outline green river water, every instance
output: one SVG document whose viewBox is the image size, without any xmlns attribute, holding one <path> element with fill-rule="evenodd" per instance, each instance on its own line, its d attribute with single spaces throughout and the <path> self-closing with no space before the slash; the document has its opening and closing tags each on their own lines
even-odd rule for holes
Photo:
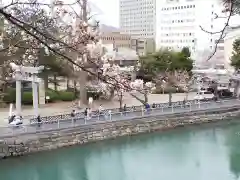
<svg viewBox="0 0 240 180">
<path fill-rule="evenodd" d="M 54 151 L 34 154 L 29 156 L 7 159 L 0 161 L 0 180 L 233 180 L 240 179 L 240 123 L 233 125 L 224 125 L 220 127 L 205 127 L 183 128 L 171 131 L 138 136 L 121 138 L 109 141 L 104 141 L 84 146 L 71 147 Z"/>
</svg>

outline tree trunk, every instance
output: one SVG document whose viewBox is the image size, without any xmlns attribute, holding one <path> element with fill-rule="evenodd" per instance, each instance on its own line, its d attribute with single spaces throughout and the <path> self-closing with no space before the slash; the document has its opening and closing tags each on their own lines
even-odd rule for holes
<svg viewBox="0 0 240 180">
<path fill-rule="evenodd" d="M 172 92 L 170 90 L 169 95 L 169 106 L 173 105 L 172 104 Z"/>
<path fill-rule="evenodd" d="M 74 91 L 75 97 L 78 97 L 77 92 L 77 84 L 76 80 L 73 81 L 74 87 Z"/>
<path fill-rule="evenodd" d="M 57 91 L 57 77 L 54 73 L 54 90 Z"/>
<path fill-rule="evenodd" d="M 113 88 L 110 92 L 110 98 L 108 99 L 112 100 L 114 97 L 114 90 Z"/>
<path fill-rule="evenodd" d="M 87 74 L 88 76 L 87 72 L 83 71 L 80 71 L 80 99 L 81 105 L 86 105 L 88 104 L 87 95 L 87 91 L 86 87 L 87 83 Z"/>
<path fill-rule="evenodd" d="M 74 90 L 76 93 L 77 89 L 77 84 L 76 80 L 73 81 L 74 86 Z"/>
<path fill-rule="evenodd" d="M 43 79 L 44 79 L 44 85 L 46 91 L 48 88 L 48 75 L 45 75 Z"/>
<path fill-rule="evenodd" d="M 69 78 L 67 78 L 66 81 L 67 91 L 70 87 L 69 86 Z"/>
<path fill-rule="evenodd" d="M 234 93 L 234 97 L 238 98 L 238 90 L 239 92 L 240 81 L 236 80 L 238 81 L 235 81 Z"/>
<path fill-rule="evenodd" d="M 144 95 L 144 100 L 145 104 L 148 103 L 148 94 L 145 90 Z"/>
<path fill-rule="evenodd" d="M 135 81 L 136 79 L 136 71 L 132 72 L 131 73 L 131 81 Z"/>
<path fill-rule="evenodd" d="M 120 107 L 120 111 L 122 111 L 122 107 L 123 99 L 123 93 L 121 92 L 119 96 L 119 101 L 120 105 L 119 103 Z"/>
<path fill-rule="evenodd" d="M 189 92 L 187 90 L 185 98 L 186 100 L 187 102 L 188 100 L 188 96 Z"/>
</svg>

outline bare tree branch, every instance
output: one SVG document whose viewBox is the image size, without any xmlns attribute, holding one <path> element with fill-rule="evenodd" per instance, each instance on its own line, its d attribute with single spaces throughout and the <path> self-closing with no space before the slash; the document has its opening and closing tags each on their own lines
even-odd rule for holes
<svg viewBox="0 0 240 180">
<path fill-rule="evenodd" d="M 219 38 L 216 40 L 213 52 L 211 54 L 206 61 L 208 61 L 216 54 L 218 45 L 223 38 L 224 40 L 225 35 L 226 36 L 225 32 L 226 34 L 226 30 L 229 25 L 230 19 L 232 17 L 233 13 L 234 3 L 233 4 L 232 0 L 229 0 L 229 14 L 227 18 L 226 22 L 222 30 L 220 31 L 215 32 L 211 32 L 206 30 L 201 26 L 200 25 L 201 30 L 207 33 L 212 34 L 220 34 Z"/>
</svg>

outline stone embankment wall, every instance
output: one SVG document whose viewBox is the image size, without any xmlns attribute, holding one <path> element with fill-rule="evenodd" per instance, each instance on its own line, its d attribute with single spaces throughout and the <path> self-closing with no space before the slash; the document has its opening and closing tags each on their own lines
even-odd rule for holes
<svg viewBox="0 0 240 180">
<path fill-rule="evenodd" d="M 236 107 L 226 108 L 222 108 L 214 109 L 207 111 L 199 111 L 184 113 L 178 113 L 169 115 L 165 115 L 142 117 L 129 120 L 108 122 L 109 121 L 96 124 L 80 126 L 76 127 L 61 129 L 53 131 L 47 131 L 35 134 L 24 134 L 14 137 L 7 137 L 3 138 L 0 142 L 0 156 L 1 158 L 13 156 L 18 156 L 31 153 L 42 151 L 50 150 L 73 145 L 82 144 L 108 139 L 112 139 L 117 137 L 134 135 L 142 133 L 147 133 L 151 132 L 164 130 L 190 125 L 196 124 L 200 124 L 212 122 L 218 122 L 223 120 L 232 119 L 240 116 L 240 106 Z"/>
</svg>

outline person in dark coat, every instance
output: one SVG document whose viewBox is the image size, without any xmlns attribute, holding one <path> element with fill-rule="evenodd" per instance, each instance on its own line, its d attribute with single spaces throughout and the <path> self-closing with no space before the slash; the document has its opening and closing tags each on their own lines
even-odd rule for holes
<svg viewBox="0 0 240 180">
<path fill-rule="evenodd" d="M 145 106 L 145 107 L 147 111 L 147 113 L 150 113 L 150 108 L 151 108 L 149 104 L 147 102 Z"/>
<path fill-rule="evenodd" d="M 154 103 L 153 102 L 152 108 L 155 109 L 156 108 L 156 104 Z"/>
<path fill-rule="evenodd" d="M 86 108 L 84 112 L 85 119 L 87 119 L 88 113 L 88 108 Z"/>
<path fill-rule="evenodd" d="M 71 116 L 74 120 L 75 121 L 76 121 L 75 116 L 76 116 L 76 112 L 77 111 L 73 110 L 72 109 Z"/>
<path fill-rule="evenodd" d="M 39 114 L 37 117 L 37 122 L 39 127 L 40 127 L 42 122 Z"/>
<path fill-rule="evenodd" d="M 123 110 L 124 111 L 124 115 L 126 115 L 127 111 L 127 107 L 125 103 L 124 105 Z"/>
<path fill-rule="evenodd" d="M 14 121 L 15 117 L 15 115 L 13 115 L 9 117 L 9 122 L 8 120 L 9 124 Z"/>
</svg>

